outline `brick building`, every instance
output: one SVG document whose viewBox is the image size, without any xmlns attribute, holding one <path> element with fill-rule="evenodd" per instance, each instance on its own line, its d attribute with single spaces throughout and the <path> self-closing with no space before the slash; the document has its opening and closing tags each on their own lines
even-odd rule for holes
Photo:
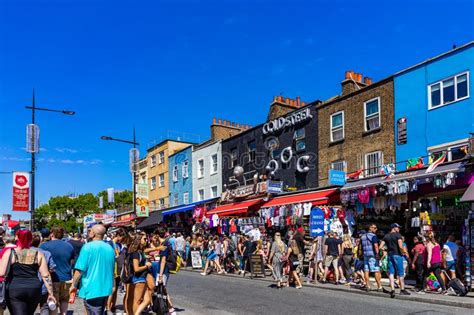
<svg viewBox="0 0 474 315">
<path fill-rule="evenodd" d="M 317 106 L 319 137 L 319 186 L 329 186 L 328 174 L 330 169 L 334 169 L 352 173 L 364 169 L 360 176 L 370 176 L 379 174 L 381 165 L 395 162 L 394 123 L 394 115 L 393 76 L 374 83 L 371 79 L 350 71 L 346 71 L 345 79 L 341 82 L 342 94 L 322 103 Z"/>
</svg>

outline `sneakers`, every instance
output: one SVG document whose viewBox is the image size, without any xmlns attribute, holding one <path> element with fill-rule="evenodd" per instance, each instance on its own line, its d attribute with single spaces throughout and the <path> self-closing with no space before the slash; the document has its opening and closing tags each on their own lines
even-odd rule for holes
<svg viewBox="0 0 474 315">
<path fill-rule="evenodd" d="M 427 293 L 423 290 L 419 290 L 414 292 L 417 292 L 415 293 L 422 295 L 426 294 Z"/>
<path fill-rule="evenodd" d="M 404 289 L 400 291 L 400 295 L 404 295 L 407 296 L 412 295 L 405 289 Z"/>
<path fill-rule="evenodd" d="M 206 276 L 207 274 L 203 272 L 204 273 L 199 273 L 203 276 Z"/>
<path fill-rule="evenodd" d="M 395 297 L 395 291 L 394 290 L 390 292 L 390 297 L 393 298 Z"/>
</svg>

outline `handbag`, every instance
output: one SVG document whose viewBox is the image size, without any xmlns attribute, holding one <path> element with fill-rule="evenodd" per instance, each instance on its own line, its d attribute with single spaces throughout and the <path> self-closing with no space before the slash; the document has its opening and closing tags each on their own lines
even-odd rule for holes
<svg viewBox="0 0 474 315">
<path fill-rule="evenodd" d="M 152 297 L 152 311 L 159 315 L 163 315 L 168 314 L 168 310 L 169 310 L 168 306 L 167 295 L 165 291 L 163 283 L 159 283 L 159 284 L 156 288 L 154 293 Z"/>
<path fill-rule="evenodd" d="M 9 274 L 11 265 L 11 261 L 14 249 L 11 249 L 5 275 L 4 277 L 4 281 L 0 282 L 0 306 L 1 308 L 5 308 L 6 306 L 6 295 L 7 287 L 9 280 Z"/>
</svg>

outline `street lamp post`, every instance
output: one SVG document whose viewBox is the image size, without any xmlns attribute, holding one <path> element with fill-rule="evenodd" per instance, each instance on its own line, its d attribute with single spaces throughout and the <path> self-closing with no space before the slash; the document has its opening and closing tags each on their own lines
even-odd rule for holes
<svg viewBox="0 0 474 315">
<path fill-rule="evenodd" d="M 133 139 L 132 141 L 114 138 L 109 136 L 101 136 L 100 140 L 111 141 L 115 141 L 124 143 L 131 144 L 133 145 L 134 155 L 136 152 L 135 153 L 136 148 L 139 144 L 140 143 L 136 142 L 135 127 L 133 129 Z M 137 165 L 134 165 L 139 162 L 133 159 L 131 167 L 132 172 L 133 176 L 133 211 L 136 215 L 136 184 L 137 180 L 136 179 Z M 138 155 L 139 157 L 139 154 L 135 154 Z"/>
<path fill-rule="evenodd" d="M 30 202 L 31 220 L 30 224 L 33 231 L 34 229 L 34 222 L 35 200 L 35 175 L 36 165 L 35 156 L 39 151 L 39 143 L 33 143 L 30 148 L 27 142 L 26 151 L 31 153 L 31 172 L 30 170 L 31 177 L 30 182 L 31 180 L 31 198 Z M 25 106 L 25 108 L 31 110 L 32 114 L 32 118 L 31 125 L 35 128 L 35 111 L 43 111 L 61 113 L 67 115 L 71 115 L 69 116 L 75 115 L 75 111 L 66 110 L 62 110 L 43 108 L 36 107 L 35 100 L 35 91 L 33 88 L 32 106 Z M 33 141 L 39 141 L 39 134 L 37 139 Z"/>
</svg>

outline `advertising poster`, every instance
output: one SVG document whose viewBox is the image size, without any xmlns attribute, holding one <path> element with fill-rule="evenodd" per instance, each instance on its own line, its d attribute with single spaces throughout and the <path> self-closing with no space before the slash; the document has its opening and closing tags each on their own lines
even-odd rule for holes
<svg viewBox="0 0 474 315">
<path fill-rule="evenodd" d="M 26 172 L 13 172 L 13 202 L 12 211 L 29 211 L 29 196 L 30 188 L 29 190 L 30 182 L 30 174 Z"/>
<path fill-rule="evenodd" d="M 149 208 L 148 189 L 148 185 L 146 184 L 136 184 L 136 215 L 138 217 L 148 217 L 149 215 Z"/>
</svg>

